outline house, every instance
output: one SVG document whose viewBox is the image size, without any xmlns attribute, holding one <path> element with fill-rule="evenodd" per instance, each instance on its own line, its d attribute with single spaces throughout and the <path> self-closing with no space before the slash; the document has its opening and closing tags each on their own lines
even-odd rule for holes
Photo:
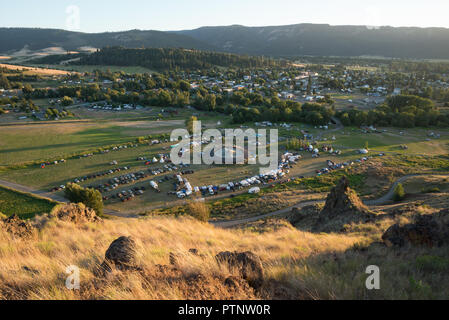
<svg viewBox="0 0 449 320">
<path fill-rule="evenodd" d="M 399 95 L 401 94 L 401 89 L 399 88 L 395 88 L 392 94 L 392 95 L 396 95 L 394 96 Z"/>
</svg>

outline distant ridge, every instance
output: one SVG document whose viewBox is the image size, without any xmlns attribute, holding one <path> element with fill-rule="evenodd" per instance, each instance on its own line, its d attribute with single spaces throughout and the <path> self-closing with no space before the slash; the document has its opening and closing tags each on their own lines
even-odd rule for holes
<svg viewBox="0 0 449 320">
<path fill-rule="evenodd" d="M 94 33 L 84 33 L 53 29 L 7 28 L 0 28 L 0 54 L 16 52 L 25 48 L 34 51 L 41 50 L 52 47 L 60 47 L 66 50 L 77 50 L 81 47 L 101 48 L 108 46 L 120 46 L 130 48 L 186 48 L 242 54 L 276 56 L 373 56 L 397 58 L 428 59 L 449 59 L 449 29 L 442 28 L 390 27 L 344 26 L 333 26 L 325 24 L 299 24 L 295 25 L 258 27 L 248 27 L 237 25 L 218 27 L 204 27 L 192 30 L 166 32 L 160 31 L 147 31 L 135 30 L 120 32 Z"/>
</svg>

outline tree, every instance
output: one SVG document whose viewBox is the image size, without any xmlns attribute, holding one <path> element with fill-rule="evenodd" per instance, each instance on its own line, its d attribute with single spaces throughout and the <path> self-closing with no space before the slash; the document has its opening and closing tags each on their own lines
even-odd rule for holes
<svg viewBox="0 0 449 320">
<path fill-rule="evenodd" d="M 400 182 L 395 189 L 394 191 L 394 195 L 393 197 L 394 201 L 398 202 L 403 200 L 405 197 L 405 192 L 402 184 Z"/>
<path fill-rule="evenodd" d="M 31 85 L 29 84 L 25 84 L 23 88 L 22 89 L 23 94 L 27 95 L 32 93 L 33 91 L 33 89 Z"/>
<path fill-rule="evenodd" d="M 103 201 L 101 193 L 97 190 L 84 188 L 77 184 L 73 183 L 68 183 L 65 190 L 65 195 L 67 199 L 71 202 L 76 203 L 82 203 L 96 212 L 96 214 L 101 216 L 103 213 Z"/>
<path fill-rule="evenodd" d="M 186 119 L 186 126 L 188 131 L 192 134 L 193 134 L 193 123 L 196 121 L 198 121 L 198 118 L 194 116 L 190 117 L 187 121 Z"/>
<path fill-rule="evenodd" d="M 11 87 L 10 83 L 7 77 L 2 73 L 1 75 L 0 73 L 0 88 L 2 88 L 6 90 L 10 89 Z"/>
<path fill-rule="evenodd" d="M 61 105 L 64 106 L 69 106 L 73 104 L 73 99 L 67 96 L 64 96 L 62 100 L 61 101 Z"/>
<path fill-rule="evenodd" d="M 313 77 L 309 76 L 307 87 L 307 95 L 311 95 L 312 91 L 312 78 Z"/>
</svg>

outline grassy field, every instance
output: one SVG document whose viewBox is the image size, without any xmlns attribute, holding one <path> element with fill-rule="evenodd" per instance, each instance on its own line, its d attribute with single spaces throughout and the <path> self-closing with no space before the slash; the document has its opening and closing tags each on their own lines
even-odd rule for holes
<svg viewBox="0 0 449 320">
<path fill-rule="evenodd" d="M 26 194 L 9 189 L 0 187 L 0 212 L 8 216 L 15 214 L 19 215 L 22 219 L 28 219 L 40 214 L 45 213 L 49 213 L 56 204 L 56 203 L 48 200 L 35 197 L 31 195 Z"/>
<path fill-rule="evenodd" d="M 95 151 L 103 147 L 137 141 L 136 137 L 169 133 L 174 129 L 184 127 L 184 119 L 195 113 L 190 110 L 181 110 L 179 114 L 160 121 L 149 121 L 163 111 L 155 107 L 121 113 L 113 112 L 95 111 L 79 107 L 72 109 L 82 121 L 75 123 L 63 122 L 37 123 L 33 125 L 0 126 L 0 135 L 4 138 L 0 141 L 0 179 L 18 183 L 41 190 L 48 190 L 81 177 L 111 169 L 110 162 L 116 160 L 120 167 L 126 166 L 131 167 L 130 173 L 150 169 L 141 161 L 137 161 L 138 157 L 152 157 L 162 153 L 169 153 L 171 143 L 154 146 L 143 145 L 86 158 L 75 157 L 62 164 L 54 165 L 41 169 L 38 163 L 24 167 L 19 164 L 37 161 L 67 159 L 72 155 Z M 332 175 L 316 178 L 316 170 L 327 167 L 326 160 L 331 160 L 337 163 L 359 159 L 358 149 L 364 148 L 367 142 L 372 155 L 385 152 L 397 166 L 407 165 L 416 167 L 414 160 L 398 158 L 395 155 L 412 156 L 419 154 L 434 156 L 446 154 L 449 141 L 449 133 L 444 130 L 436 130 L 442 138 L 426 141 L 428 130 L 420 129 L 401 130 L 389 128 L 387 132 L 367 134 L 362 133 L 359 128 L 344 128 L 339 131 L 323 130 L 309 125 L 296 123 L 292 129 L 279 128 L 279 136 L 284 137 L 297 137 L 301 135 L 301 130 L 306 130 L 322 140 L 319 144 L 331 144 L 342 151 L 340 156 L 324 154 L 319 158 L 313 158 L 309 152 L 302 152 L 302 161 L 290 170 L 289 178 L 302 176 L 307 177 L 300 183 L 281 186 L 264 190 L 262 194 L 278 195 L 279 201 L 274 198 L 268 198 L 278 206 L 286 206 L 307 196 L 301 193 L 307 191 L 318 193 L 328 190 L 340 176 Z M 227 183 L 258 174 L 258 166 L 192 166 L 196 173 L 187 177 L 193 186 Z M 106 201 L 107 207 L 122 212 L 147 213 L 152 208 L 177 205 L 180 201 L 174 196 L 168 196 L 166 192 L 173 191 L 173 182 L 171 178 L 168 182 L 160 183 L 161 194 L 149 190 L 143 195 L 130 202 Z M 218 120 L 222 122 L 221 127 L 239 127 L 230 123 L 229 117 L 223 117 L 217 114 L 198 112 L 206 127 L 216 127 Z M 136 183 L 122 186 L 106 195 L 110 196 L 121 191 L 143 186 L 148 188 L 150 180 L 159 180 L 164 176 L 150 177 Z M 229 204 L 219 205 L 214 212 L 219 216 L 226 210 L 236 207 L 245 202 L 244 196 L 239 196 Z M 358 185 L 353 185 L 362 195 L 380 192 L 384 189 L 374 190 L 378 185 L 383 184 L 376 180 L 365 189 Z M 94 186 L 108 182 L 113 177 L 123 175 L 122 172 L 102 178 L 86 181 L 83 186 Z M 257 201 L 250 201 L 251 205 L 263 211 L 274 209 L 265 201 L 260 202 L 263 208 L 257 205 Z M 280 143 L 280 152 L 285 151 L 286 139 Z M 218 198 L 229 197 L 231 193 L 220 193 Z M 1 166 L 6 167 L 15 166 L 13 170 L 1 170 Z M 217 203 L 215 197 L 207 198 L 213 204 Z M 408 145 L 409 150 L 402 150 L 400 145 Z M 254 212 L 247 202 L 248 212 Z M 157 163 L 150 168 L 161 168 Z M 44 105 L 45 100 L 36 101 Z"/>
<path fill-rule="evenodd" d="M 20 71 L 24 70 L 24 74 L 27 75 L 40 75 L 45 76 L 62 75 L 66 75 L 71 73 L 72 72 L 62 70 L 47 68 L 42 66 L 40 67 L 32 67 L 16 65 L 2 64 L 0 64 L 0 68 L 6 68 L 12 70 L 20 70 Z"/>
<path fill-rule="evenodd" d="M 33 161 L 68 157 L 73 154 L 96 149 L 105 146 L 115 145 L 127 142 L 134 141 L 135 137 L 143 136 L 153 134 L 158 134 L 183 125 L 183 121 L 173 122 L 150 122 L 144 125 L 130 122 L 123 122 L 101 123 L 92 122 L 88 123 L 72 123 L 56 122 L 52 124 L 28 125 L 6 126 L 0 126 L 0 135 L 2 138 L 0 142 L 0 166 L 16 165 Z"/>
</svg>

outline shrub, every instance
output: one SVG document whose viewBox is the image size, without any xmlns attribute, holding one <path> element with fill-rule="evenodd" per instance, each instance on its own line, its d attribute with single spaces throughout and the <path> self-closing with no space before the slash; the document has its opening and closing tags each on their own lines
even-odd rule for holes
<svg viewBox="0 0 449 320">
<path fill-rule="evenodd" d="M 394 195 L 393 197 L 394 201 L 402 201 L 405 197 L 405 192 L 402 184 L 400 182 L 395 189 L 394 191 Z"/>
<path fill-rule="evenodd" d="M 415 262 L 418 269 L 423 272 L 429 272 L 427 273 L 436 272 L 447 272 L 449 269 L 449 259 L 437 256 L 428 255 L 424 255 L 424 256 L 417 257 Z"/>
<path fill-rule="evenodd" d="M 73 203 L 82 203 L 91 209 L 95 210 L 96 214 L 100 216 L 103 214 L 103 201 L 101 193 L 98 190 L 83 188 L 77 184 L 69 183 L 66 187 L 65 191 L 65 195 L 67 199 Z"/>
<path fill-rule="evenodd" d="M 442 191 L 437 187 L 434 187 L 430 188 L 424 188 L 421 190 L 423 194 L 424 193 L 439 193 Z"/>
<path fill-rule="evenodd" d="M 208 222 L 210 217 L 210 210 L 208 206 L 204 202 L 200 201 L 192 201 L 188 203 L 187 208 L 187 214 L 202 222 Z"/>
</svg>

